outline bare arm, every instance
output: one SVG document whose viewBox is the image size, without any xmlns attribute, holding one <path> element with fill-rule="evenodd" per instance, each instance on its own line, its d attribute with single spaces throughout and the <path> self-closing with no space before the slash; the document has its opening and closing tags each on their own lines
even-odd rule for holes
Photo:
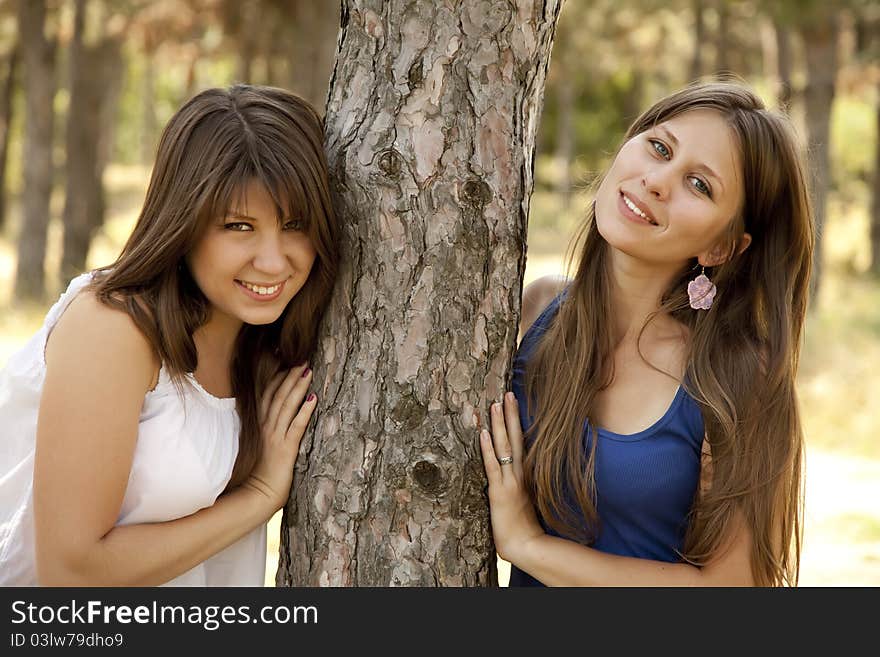
<svg viewBox="0 0 880 657">
<path fill-rule="evenodd" d="M 547 585 L 556 586 L 753 586 L 750 562 L 751 533 L 742 517 L 737 518 L 717 556 L 703 567 L 613 555 L 590 548 L 571 541 L 546 534 L 538 521 L 523 484 L 522 459 L 523 454 L 522 437 L 516 401 L 512 393 L 507 393 L 502 407 L 494 404 L 491 410 L 492 433 L 484 431 L 480 441 L 484 464 L 489 482 L 490 511 L 494 538 L 500 556 Z M 513 455 L 513 463 L 500 465 L 498 457 Z"/>
<path fill-rule="evenodd" d="M 173 521 L 115 527 L 127 485 L 137 437 L 139 417 L 145 394 L 151 388 L 158 365 L 148 343 L 127 315 L 104 306 L 90 295 L 82 295 L 71 304 L 50 336 L 46 351 L 47 369 L 38 422 L 34 481 L 37 569 L 41 585 L 155 585 L 171 580 L 232 543 L 266 520 L 281 506 L 290 487 L 277 473 L 288 466 L 291 473 L 299 442 L 264 442 L 268 453 L 281 462 L 277 468 L 220 497 L 213 506 Z M 310 377 L 299 382 L 287 377 L 278 391 L 304 393 Z M 305 427 L 314 404 L 305 403 L 295 420 Z"/>
</svg>

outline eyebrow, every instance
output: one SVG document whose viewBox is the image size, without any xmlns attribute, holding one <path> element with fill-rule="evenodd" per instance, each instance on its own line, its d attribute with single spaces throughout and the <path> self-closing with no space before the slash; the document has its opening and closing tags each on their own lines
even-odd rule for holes
<svg viewBox="0 0 880 657">
<path fill-rule="evenodd" d="M 254 222 L 258 222 L 259 220 L 247 214 L 242 213 L 236 210 L 230 210 L 226 213 L 225 218 L 240 219 L 244 219 L 249 220 Z M 278 222 L 284 224 L 291 220 L 287 217 L 283 217 Z"/>
<path fill-rule="evenodd" d="M 703 163 L 699 163 L 696 168 L 700 171 L 715 179 L 721 189 L 722 194 L 725 188 L 721 178 L 707 165 Z M 664 125 L 658 125 L 655 129 L 663 132 L 671 143 L 676 147 L 680 144 L 675 135 Z"/>
</svg>

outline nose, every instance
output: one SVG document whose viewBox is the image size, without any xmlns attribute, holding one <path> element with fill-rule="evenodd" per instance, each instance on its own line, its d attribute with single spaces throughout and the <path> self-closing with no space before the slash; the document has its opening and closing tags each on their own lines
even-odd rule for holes
<svg viewBox="0 0 880 657">
<path fill-rule="evenodd" d="M 285 273 L 288 267 L 287 260 L 287 256 L 283 247 L 281 232 L 280 231 L 266 231 L 259 243 L 253 259 L 253 264 L 255 269 L 260 272 L 271 275 L 279 275 Z"/>
<path fill-rule="evenodd" d="M 659 200 L 665 200 L 669 192 L 669 185 L 670 167 L 656 167 L 652 168 L 645 173 L 642 178 L 642 188 L 651 195 Z"/>
</svg>

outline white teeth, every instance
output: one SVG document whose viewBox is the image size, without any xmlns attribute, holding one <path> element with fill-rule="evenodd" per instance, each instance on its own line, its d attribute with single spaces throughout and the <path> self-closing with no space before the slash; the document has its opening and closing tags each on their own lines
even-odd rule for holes
<svg viewBox="0 0 880 657">
<path fill-rule="evenodd" d="M 642 211 L 625 195 L 623 195 L 623 199 L 628 208 L 634 212 L 637 215 L 647 220 L 654 225 L 655 222 L 651 221 L 646 214 Z"/>
<path fill-rule="evenodd" d="M 241 281 L 242 285 L 253 292 L 262 295 L 269 295 L 273 294 L 277 292 L 281 286 L 277 285 L 269 287 L 261 286 L 256 286 L 247 282 Z"/>
</svg>

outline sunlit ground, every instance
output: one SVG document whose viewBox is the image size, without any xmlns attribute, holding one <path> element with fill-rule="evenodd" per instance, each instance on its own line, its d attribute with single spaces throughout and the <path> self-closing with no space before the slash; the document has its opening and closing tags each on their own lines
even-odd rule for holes
<svg viewBox="0 0 880 657">
<path fill-rule="evenodd" d="M 867 261 L 867 202 L 844 207 L 832 201 L 825 235 L 826 267 L 820 299 L 808 322 L 799 380 L 799 391 L 807 444 L 806 510 L 801 586 L 880 586 L 880 450 L 875 433 L 878 426 L 876 411 L 880 404 L 880 283 L 861 274 Z M 562 272 L 562 259 L 571 229 L 575 226 L 584 199 L 576 197 L 570 210 L 563 209 L 554 195 L 538 191 L 533 196 L 526 283 L 542 275 Z M 27 308 L 11 304 L 19 208 L 12 198 L 6 231 L 0 236 L 0 366 L 38 328 L 47 309 L 61 291 L 56 283 L 46 303 Z M 101 234 L 95 239 L 89 259 L 89 268 L 111 262 L 129 233 L 143 198 L 147 173 L 146 168 L 112 166 L 107 173 L 109 217 Z M 280 512 L 270 521 L 266 584 L 274 585 L 280 524 Z M 60 227 L 56 219 L 50 228 L 46 270 L 50 281 L 56 274 L 60 257 Z M 502 584 L 507 584 L 508 570 L 503 562 L 498 570 Z M 53 216 L 60 216 L 61 198 L 53 198 Z"/>
</svg>

